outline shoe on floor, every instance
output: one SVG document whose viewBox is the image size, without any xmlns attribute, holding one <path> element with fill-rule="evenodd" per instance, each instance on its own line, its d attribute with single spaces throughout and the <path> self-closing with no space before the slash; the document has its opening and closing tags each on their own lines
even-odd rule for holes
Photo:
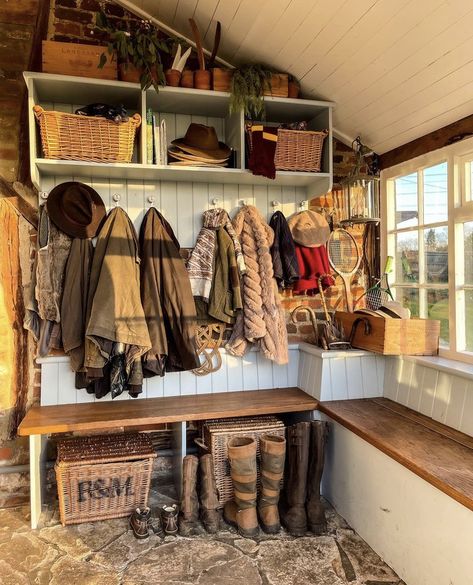
<svg viewBox="0 0 473 585">
<path fill-rule="evenodd" d="M 145 539 L 149 537 L 149 529 L 148 524 L 150 520 L 150 507 L 146 507 L 142 509 L 138 508 L 133 513 L 130 518 L 129 523 L 134 535 L 138 539 Z"/>
<path fill-rule="evenodd" d="M 164 505 L 161 509 L 161 518 L 164 531 L 166 535 L 176 535 L 178 531 L 178 516 L 179 510 L 177 504 L 171 505 Z"/>
</svg>

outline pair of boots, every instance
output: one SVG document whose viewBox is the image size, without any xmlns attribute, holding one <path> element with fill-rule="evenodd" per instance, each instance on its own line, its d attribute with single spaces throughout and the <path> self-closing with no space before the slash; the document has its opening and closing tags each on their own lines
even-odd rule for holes
<svg viewBox="0 0 473 585">
<path fill-rule="evenodd" d="M 212 458 L 211 454 L 205 454 L 199 459 L 193 455 L 185 456 L 183 460 L 183 488 L 181 506 L 179 517 L 179 535 L 184 536 L 190 536 L 198 533 L 199 525 L 199 507 L 200 509 L 200 518 L 206 531 L 212 534 L 217 532 L 220 527 L 220 516 L 217 509 L 219 505 Z M 197 477 L 200 464 L 200 507 L 197 492 Z"/>
<path fill-rule="evenodd" d="M 224 507 L 224 518 L 227 523 L 236 527 L 241 536 L 249 538 L 257 536 L 260 524 L 264 532 L 271 534 L 279 532 L 280 528 L 280 522 L 278 508 L 280 489 L 280 484 L 284 471 L 286 440 L 282 437 L 274 435 L 262 435 L 260 439 L 261 467 L 261 492 L 257 503 L 257 462 L 256 457 L 257 445 L 255 439 L 248 437 L 239 437 L 230 440 L 228 444 L 228 454 L 231 470 L 231 476 L 234 488 L 234 499 L 226 503 Z"/>
<path fill-rule="evenodd" d="M 289 427 L 287 432 L 288 450 L 284 496 L 281 508 L 281 521 L 290 534 L 296 536 L 304 535 L 308 530 L 316 534 L 323 534 L 326 530 L 326 522 L 324 508 L 320 498 L 320 486 L 324 464 L 324 454 L 328 424 L 322 421 L 311 421 L 298 423 Z"/>
</svg>

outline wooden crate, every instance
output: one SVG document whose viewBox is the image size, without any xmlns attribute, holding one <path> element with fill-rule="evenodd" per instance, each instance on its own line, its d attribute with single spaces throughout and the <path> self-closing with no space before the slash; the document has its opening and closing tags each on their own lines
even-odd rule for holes
<svg viewBox="0 0 473 585">
<path fill-rule="evenodd" d="M 264 91 L 264 95 L 268 96 L 277 97 L 288 97 L 289 90 L 288 85 L 288 74 L 280 73 L 273 73 L 271 76 L 271 88 Z"/>
<path fill-rule="evenodd" d="M 370 335 L 365 335 L 363 324 L 358 325 L 352 344 L 354 348 L 367 350 L 384 355 L 438 355 L 440 328 L 440 321 L 436 320 L 414 318 L 410 319 L 395 319 L 337 311 L 336 318 L 343 326 L 346 337 L 350 335 L 353 322 L 360 317 L 367 318 L 372 326 Z"/>
<path fill-rule="evenodd" d="M 98 66 L 101 54 L 107 51 L 107 47 L 75 43 L 51 41 L 43 41 L 42 48 L 42 71 L 46 73 L 60 74 L 113 80 L 117 79 L 117 65 L 115 60 L 112 61 L 107 52 L 107 62 L 101 70 Z"/>
</svg>

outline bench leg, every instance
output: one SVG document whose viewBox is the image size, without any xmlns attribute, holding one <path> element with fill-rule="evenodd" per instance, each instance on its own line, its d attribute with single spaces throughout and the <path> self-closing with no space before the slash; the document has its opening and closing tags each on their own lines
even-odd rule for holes
<svg viewBox="0 0 473 585">
<path fill-rule="evenodd" d="M 177 493 L 179 499 L 181 499 L 182 487 L 182 463 L 183 459 L 186 454 L 187 445 L 186 444 L 186 430 L 187 426 L 185 421 L 183 422 L 179 422 L 173 423 L 173 447 L 174 453 L 173 460 L 174 481 Z"/>
<path fill-rule="evenodd" d="M 42 480 L 44 463 L 43 458 L 45 439 L 44 435 L 30 435 L 29 441 L 30 451 L 30 500 L 31 522 L 31 529 L 37 529 L 42 510 L 42 494 L 43 484 Z"/>
</svg>

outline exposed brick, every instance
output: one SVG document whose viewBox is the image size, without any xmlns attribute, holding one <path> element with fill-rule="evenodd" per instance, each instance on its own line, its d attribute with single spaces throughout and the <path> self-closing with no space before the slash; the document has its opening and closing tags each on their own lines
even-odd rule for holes
<svg viewBox="0 0 473 585">
<path fill-rule="evenodd" d="M 288 334 L 298 333 L 297 332 L 297 326 L 293 323 L 288 323 L 286 326 L 286 327 Z"/>
<path fill-rule="evenodd" d="M 97 0 L 80 0 L 80 7 L 82 10 L 91 11 L 97 12 L 101 10 L 101 3 Z"/>
<path fill-rule="evenodd" d="M 60 7 L 56 7 L 55 11 L 55 15 L 56 19 L 68 21 L 77 22 L 84 24 L 89 24 L 93 22 L 94 15 L 91 13 L 79 10 Z"/>
<path fill-rule="evenodd" d="M 0 448 L 0 460 L 6 461 L 11 459 L 13 455 L 13 451 L 12 448 L 8 447 L 2 447 L 4 448 Z"/>
<path fill-rule="evenodd" d="M 71 36 L 80 37 L 82 32 L 81 26 L 79 23 L 69 22 L 57 22 L 55 26 L 56 33 Z"/>
<path fill-rule="evenodd" d="M 55 5 L 58 6 L 66 7 L 71 8 L 77 8 L 77 0 L 55 0 Z"/>
<path fill-rule="evenodd" d="M 107 15 L 111 15 L 116 17 L 123 18 L 125 15 L 125 10 L 120 6 L 113 3 L 107 3 L 105 7 L 105 12 Z"/>
</svg>

